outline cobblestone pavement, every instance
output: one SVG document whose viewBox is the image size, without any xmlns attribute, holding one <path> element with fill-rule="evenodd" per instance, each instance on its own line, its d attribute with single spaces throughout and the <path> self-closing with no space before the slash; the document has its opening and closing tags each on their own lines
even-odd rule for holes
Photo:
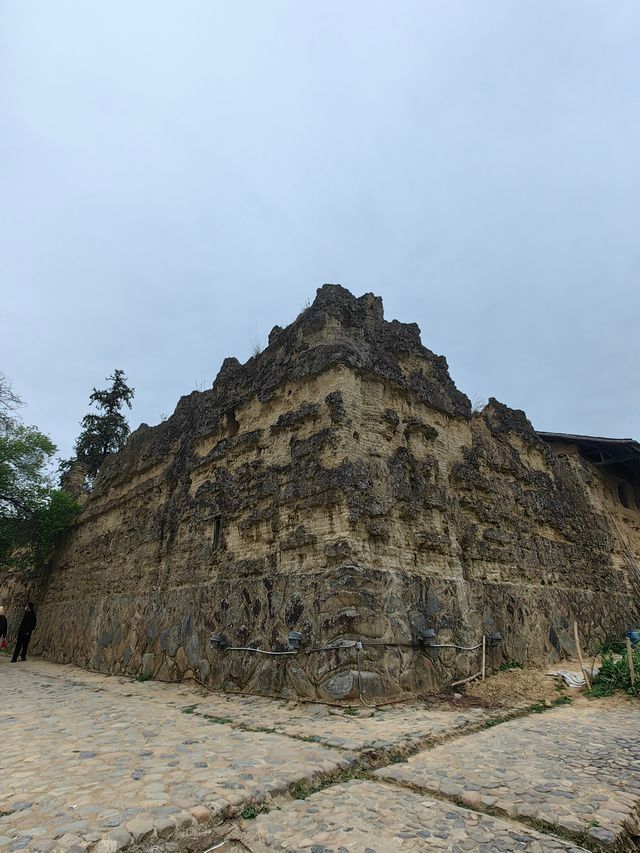
<svg viewBox="0 0 640 853">
<path fill-rule="evenodd" d="M 591 849 L 611 843 L 632 820 L 632 810 L 640 798 L 640 708 L 631 704 L 586 703 L 519 719 L 468 735 L 486 721 L 486 710 L 415 704 L 376 709 L 339 709 L 259 698 L 213 694 L 184 685 L 139 682 L 34 660 L 14 665 L 1 656 L 0 849 L 32 853 L 115 853 L 131 844 L 176 853 L 185 846 L 203 850 L 225 819 L 232 832 L 221 853 L 278 849 L 324 851 L 388 851 L 401 849 L 500 850 L 578 850 L 556 836 L 573 836 Z M 368 761 L 373 751 L 378 762 L 396 760 L 409 747 L 422 750 L 407 762 L 388 764 L 372 782 Z M 544 836 L 525 824 L 527 820 L 545 821 Z M 308 798 L 300 801 L 289 799 L 291 783 Z M 247 819 L 259 804 L 271 809 L 254 820 Z M 504 819 L 481 813 L 492 808 L 511 816 Z M 436 800 L 409 787 L 435 792 Z M 427 749 L 426 743 L 447 741 Z"/>
<path fill-rule="evenodd" d="M 73 672 L 73 681 L 92 689 L 107 689 L 109 693 L 124 696 L 141 695 L 147 703 L 158 701 L 165 707 L 181 708 L 192 705 L 194 715 L 226 722 L 232 725 L 255 730 L 264 730 L 347 750 L 381 749 L 414 747 L 424 742 L 433 743 L 475 728 L 491 717 L 493 712 L 479 707 L 457 708 L 455 703 L 404 703 L 375 708 L 356 706 L 337 707 L 316 703 L 302 703 L 250 695 L 212 693 L 187 685 L 173 684 L 169 687 L 161 682 L 150 681 L 142 683 L 86 671 L 73 667 L 59 667 L 39 660 L 29 662 L 57 677 L 64 671 Z M 519 708 L 499 710 L 501 714 L 507 714 Z"/>
<path fill-rule="evenodd" d="M 640 801 L 640 710 L 636 703 L 614 708 L 595 702 L 580 708 L 566 707 L 512 721 L 415 755 L 408 762 L 383 768 L 376 772 L 376 776 L 455 799 L 474 809 L 490 809 L 507 815 L 550 824 L 567 833 L 578 835 L 584 833 L 595 842 L 611 845 L 628 830 L 639 834 L 637 818 Z"/>
<path fill-rule="evenodd" d="M 217 695 L 200 703 L 193 713 L 232 718 L 236 722 L 252 727 L 259 725 L 272 727 L 275 732 L 318 742 L 329 746 L 355 751 L 412 747 L 426 740 L 433 742 L 455 735 L 466 729 L 477 727 L 490 717 L 490 712 L 480 708 L 471 708 L 458 711 L 450 709 L 442 710 L 422 704 L 394 705 L 376 709 L 351 707 L 347 711 L 318 704 L 299 705 L 290 702 L 280 703 L 258 697 L 228 697 Z"/>
<path fill-rule="evenodd" d="M 46 853 L 56 844 L 60 849 L 95 842 L 107 834 L 118 844 L 173 830 L 174 824 L 187 825 L 195 820 L 206 822 L 243 802 L 261 800 L 277 791 L 285 791 L 292 781 L 349 767 L 351 760 L 345 753 L 275 734 L 240 731 L 228 725 L 219 725 L 160 702 L 158 691 L 144 691 L 145 684 L 132 684 L 129 696 L 89 686 L 89 680 L 74 681 L 72 667 L 56 667 L 38 661 L 10 664 L 4 658 L 0 663 L 3 703 L 0 713 L 0 730 L 3 738 L 0 812 L 10 812 L 0 819 L 0 846 L 11 851 L 28 848 Z"/>
<path fill-rule="evenodd" d="M 537 832 L 500 819 L 434 800 L 392 786 L 366 781 L 353 781 L 315 794 L 304 801 L 297 801 L 278 814 L 259 815 L 249 838 L 249 846 L 253 847 L 253 837 L 263 842 L 267 849 L 319 850 L 389 852 L 401 850 L 427 850 L 480 851 L 486 853 L 501 851 L 527 851 L 533 853 L 552 850 L 577 852 L 584 849 L 567 842 L 549 838 Z"/>
</svg>

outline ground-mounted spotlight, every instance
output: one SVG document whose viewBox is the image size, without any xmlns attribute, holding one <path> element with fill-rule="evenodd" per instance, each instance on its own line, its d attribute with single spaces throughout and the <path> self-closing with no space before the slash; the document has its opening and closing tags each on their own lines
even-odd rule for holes
<svg viewBox="0 0 640 853">
<path fill-rule="evenodd" d="M 501 632 L 497 631 L 493 633 L 486 636 L 486 641 L 489 646 L 496 647 L 502 643 L 502 637 Z"/>
<path fill-rule="evenodd" d="M 432 628 L 428 628 L 418 635 L 418 641 L 421 647 L 426 650 L 431 649 L 435 644 L 436 639 L 437 635 L 435 630 Z"/>
<path fill-rule="evenodd" d="M 292 631 L 288 633 L 288 646 L 290 650 L 297 651 L 300 649 L 305 641 L 305 639 L 302 633 L 296 631 Z"/>
<path fill-rule="evenodd" d="M 225 639 L 222 635 L 218 634 L 212 633 L 209 638 L 209 644 L 211 648 L 215 650 L 223 651 L 227 648 L 227 643 Z"/>
</svg>

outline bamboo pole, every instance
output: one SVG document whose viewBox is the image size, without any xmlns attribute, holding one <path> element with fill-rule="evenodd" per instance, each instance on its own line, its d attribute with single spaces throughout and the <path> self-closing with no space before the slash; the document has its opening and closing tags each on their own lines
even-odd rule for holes
<svg viewBox="0 0 640 853">
<path fill-rule="evenodd" d="M 483 635 L 482 640 L 482 681 L 484 681 L 486 677 L 486 635 Z"/>
<path fill-rule="evenodd" d="M 461 680 L 451 683 L 450 686 L 451 688 L 465 684 L 480 677 L 482 673 L 478 672 L 473 675 Z"/>
<path fill-rule="evenodd" d="M 635 684 L 635 671 L 634 667 L 632 646 L 630 638 L 626 636 L 626 643 L 628 660 L 629 674 L 630 672 L 631 687 L 634 688 Z"/>
<path fill-rule="evenodd" d="M 581 668 L 585 679 L 586 685 L 589 690 L 591 689 L 591 684 L 588 671 L 585 667 L 582 655 L 579 638 L 578 631 L 578 623 L 574 619 L 574 634 L 576 646 L 576 649 Z"/>
</svg>

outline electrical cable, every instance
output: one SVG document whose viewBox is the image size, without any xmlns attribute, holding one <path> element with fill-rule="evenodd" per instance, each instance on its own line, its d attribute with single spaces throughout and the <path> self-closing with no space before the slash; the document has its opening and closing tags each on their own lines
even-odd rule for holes
<svg viewBox="0 0 640 853">
<path fill-rule="evenodd" d="M 283 651 L 275 651 L 263 650 L 258 648 L 248 647 L 226 647 L 223 651 L 248 651 L 257 653 L 261 654 L 277 656 L 278 655 L 297 655 L 297 650 Z"/>
<path fill-rule="evenodd" d="M 412 643 L 378 642 L 351 640 L 353 641 L 344 641 L 338 645 L 333 645 L 300 650 L 305 654 L 309 654 L 327 651 L 332 651 L 356 647 L 359 642 L 361 646 L 421 648 L 420 644 Z M 223 651 L 247 651 L 269 655 L 296 655 L 298 650 L 277 651 L 263 650 L 258 648 L 248 647 L 225 647 Z M 481 647 L 482 643 L 479 643 L 473 646 L 464 646 L 452 643 L 437 644 L 435 643 L 429 643 L 426 648 L 451 648 L 463 651 L 474 651 Z"/>
<path fill-rule="evenodd" d="M 372 708 L 377 707 L 375 704 L 369 703 L 365 700 L 360 659 L 360 652 L 364 646 L 377 647 L 398 647 L 421 648 L 421 643 L 396 643 L 354 640 L 345 640 L 338 644 L 301 650 L 305 654 L 309 654 L 355 648 L 359 699 L 362 705 Z M 223 651 L 244 651 L 273 656 L 294 656 L 298 654 L 298 649 L 283 651 L 272 651 L 249 647 L 226 647 Z M 462 651 L 474 651 L 482 647 L 482 642 L 472 646 L 464 646 L 453 643 L 428 643 L 424 648 L 429 649 L 450 648 Z M 481 672 L 461 682 L 455 682 L 450 686 L 455 686 L 477 678 Z"/>
<path fill-rule="evenodd" d="M 308 654 L 320 652 L 325 651 L 331 651 L 355 647 L 359 641 L 354 640 L 342 641 L 339 645 L 334 645 L 319 647 L 303 650 L 304 653 Z"/>
</svg>

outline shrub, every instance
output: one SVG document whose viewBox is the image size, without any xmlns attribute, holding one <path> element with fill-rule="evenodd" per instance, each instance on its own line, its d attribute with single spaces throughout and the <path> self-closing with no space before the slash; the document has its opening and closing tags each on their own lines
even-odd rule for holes
<svg viewBox="0 0 640 853">
<path fill-rule="evenodd" d="M 635 687 L 631 686 L 631 678 L 629 670 L 626 644 L 620 658 L 615 661 L 613 652 L 607 651 L 602 654 L 602 661 L 600 670 L 593 683 L 591 695 L 596 696 L 606 696 L 611 695 L 617 691 L 624 691 L 631 695 L 640 696 L 640 646 L 632 647 L 632 656 L 635 672 Z"/>
</svg>

